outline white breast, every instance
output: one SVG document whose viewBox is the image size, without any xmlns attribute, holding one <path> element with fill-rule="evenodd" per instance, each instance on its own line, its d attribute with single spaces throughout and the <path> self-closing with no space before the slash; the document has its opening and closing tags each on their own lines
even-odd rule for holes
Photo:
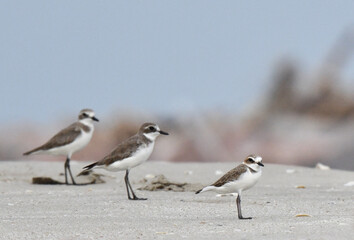
<svg viewBox="0 0 354 240">
<path fill-rule="evenodd" d="M 130 169 L 135 167 L 141 164 L 147 160 L 150 156 L 153 150 L 154 146 L 154 142 L 153 142 L 148 145 L 144 145 L 143 147 L 139 148 L 133 156 L 124 159 L 113 163 L 108 166 L 103 166 L 106 170 L 113 171 L 120 171 Z"/>
</svg>

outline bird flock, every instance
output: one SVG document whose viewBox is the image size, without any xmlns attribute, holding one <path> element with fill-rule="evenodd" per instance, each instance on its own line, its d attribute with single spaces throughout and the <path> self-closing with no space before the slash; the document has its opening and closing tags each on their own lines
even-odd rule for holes
<svg viewBox="0 0 354 240">
<path fill-rule="evenodd" d="M 168 135 L 170 134 L 160 129 L 158 125 L 154 123 L 143 123 L 136 134 L 130 137 L 119 144 L 109 153 L 100 160 L 84 167 L 82 172 L 78 174 L 78 176 L 86 174 L 95 169 L 104 169 L 108 171 L 125 171 L 126 173 L 124 178 L 126 187 L 127 195 L 129 200 L 147 200 L 147 198 L 139 198 L 135 193 L 129 181 L 129 174 L 131 169 L 147 161 L 153 151 L 156 139 L 161 135 Z M 100 122 L 92 109 L 84 109 L 79 112 L 77 121 L 59 132 L 42 145 L 24 153 L 24 155 L 40 154 L 59 155 L 64 155 L 66 159 L 64 166 L 65 180 L 65 184 L 69 185 L 68 175 L 70 175 L 72 185 L 77 185 L 73 176 L 70 166 L 70 160 L 73 154 L 83 149 L 91 140 L 94 130 L 94 122 Z M 239 219 L 253 219 L 250 217 L 243 217 L 241 210 L 241 196 L 242 192 L 254 186 L 262 175 L 262 166 L 263 168 L 262 157 L 251 154 L 245 158 L 241 164 L 232 169 L 212 184 L 205 187 L 197 191 L 196 194 L 212 191 L 221 194 L 237 193 L 236 203 Z"/>
</svg>

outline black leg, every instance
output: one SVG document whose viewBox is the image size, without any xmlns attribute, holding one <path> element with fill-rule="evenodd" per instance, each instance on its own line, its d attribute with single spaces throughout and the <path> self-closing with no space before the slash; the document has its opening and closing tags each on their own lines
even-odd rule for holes
<svg viewBox="0 0 354 240">
<path fill-rule="evenodd" d="M 76 185 L 76 183 L 73 177 L 70 167 L 70 159 L 71 158 L 67 157 L 65 164 L 66 169 L 68 169 L 73 185 Z M 68 186 L 67 175 L 66 171 L 65 170 L 65 175 L 66 183 Z"/>
<path fill-rule="evenodd" d="M 126 170 L 125 180 L 128 194 L 128 199 L 131 200 L 147 200 L 147 198 L 138 198 L 135 194 L 133 190 L 129 181 L 128 174 L 129 176 L 129 170 Z M 129 193 L 128 186 L 131 192 L 132 192 L 133 198 L 131 198 Z"/>
<path fill-rule="evenodd" d="M 65 172 L 64 170 L 65 176 L 65 184 L 68 185 L 67 173 L 68 159 L 66 159 L 64 166 L 64 168 Z"/>
<path fill-rule="evenodd" d="M 246 218 L 242 216 L 241 207 L 241 202 L 240 195 L 239 193 L 236 199 L 237 208 L 238 212 L 238 218 L 241 219 L 245 220 L 249 219 L 253 219 L 250 217 L 248 217 Z"/>
<path fill-rule="evenodd" d="M 129 180 L 128 178 L 129 170 L 126 170 L 126 174 L 124 179 L 125 179 L 126 188 L 129 201 L 130 200 L 132 200 L 131 196 L 130 195 L 129 188 L 128 184 Z"/>
<path fill-rule="evenodd" d="M 131 200 L 147 200 L 147 198 L 138 198 L 135 194 L 133 190 L 129 181 L 128 179 L 128 184 L 133 196 L 133 199 Z"/>
</svg>

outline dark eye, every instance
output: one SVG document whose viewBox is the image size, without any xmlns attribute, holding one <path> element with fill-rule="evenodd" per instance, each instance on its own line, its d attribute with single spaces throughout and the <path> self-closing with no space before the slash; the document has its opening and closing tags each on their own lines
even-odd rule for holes
<svg viewBox="0 0 354 240">
<path fill-rule="evenodd" d="M 85 117 L 88 117 L 88 114 L 86 113 L 81 114 Z"/>
<path fill-rule="evenodd" d="M 149 129 L 150 131 L 155 132 L 156 130 L 154 127 L 150 126 Z"/>
<path fill-rule="evenodd" d="M 250 163 L 254 163 L 254 160 L 250 158 L 248 159 Z"/>
</svg>

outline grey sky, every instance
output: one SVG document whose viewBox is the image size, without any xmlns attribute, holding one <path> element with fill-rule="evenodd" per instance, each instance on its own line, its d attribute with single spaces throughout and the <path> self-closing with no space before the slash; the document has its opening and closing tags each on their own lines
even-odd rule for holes
<svg viewBox="0 0 354 240">
<path fill-rule="evenodd" d="M 280 56 L 287 54 L 312 67 L 318 66 L 343 30 L 354 23 L 354 1 L 158 1 L 1 1 L 0 14 L 0 105 L 1 109 L 0 123 L 20 122 L 25 120 L 44 122 L 66 113 L 77 113 L 82 107 L 92 107 L 98 114 L 105 115 L 116 109 L 134 109 L 148 112 L 173 114 L 184 109 L 197 108 L 203 110 L 221 107 L 225 109 L 238 111 L 264 90 L 271 68 Z M 353 79 L 354 69 L 349 67 L 345 74 Z"/>
</svg>

